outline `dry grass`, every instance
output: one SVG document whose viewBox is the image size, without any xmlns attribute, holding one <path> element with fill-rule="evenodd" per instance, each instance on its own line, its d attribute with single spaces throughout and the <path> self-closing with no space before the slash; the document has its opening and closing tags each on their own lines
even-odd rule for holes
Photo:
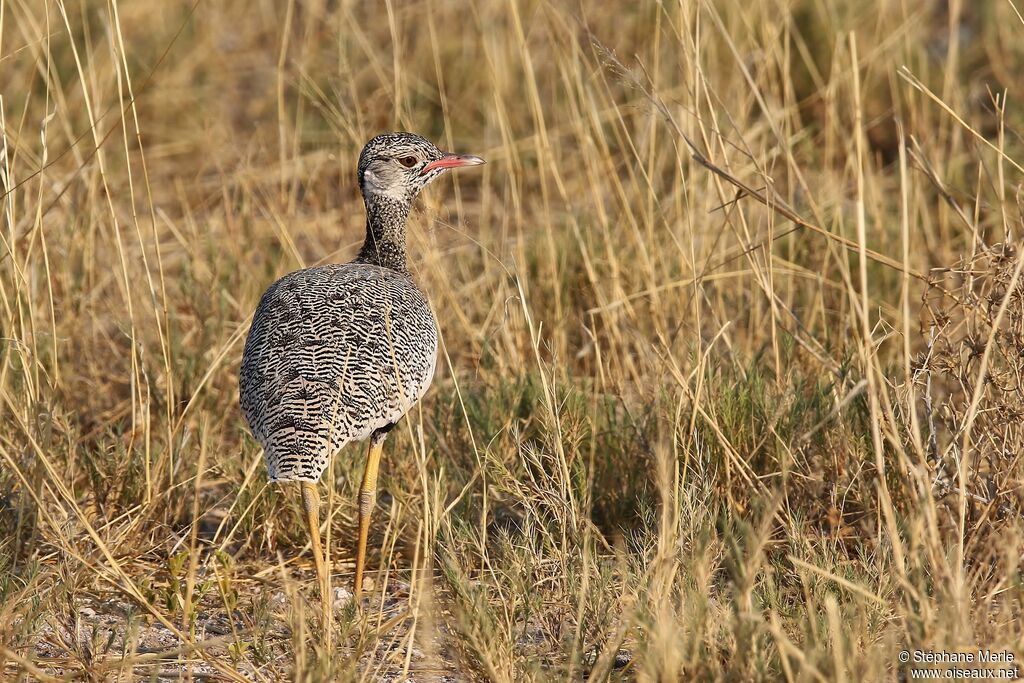
<svg viewBox="0 0 1024 683">
<path fill-rule="evenodd" d="M 900 676 L 900 649 L 1003 648 L 1024 656 L 1021 608 L 1024 298 L 1021 273 L 1024 23 L 1011 0 L 969 2 L 804 0 L 610 3 L 292 0 L 0 0 L 0 529 L 0 661 L 5 679 L 362 680 L 887 680 Z M 272 489 L 236 405 L 236 372 L 250 312 L 271 280 L 301 266 L 351 257 L 364 226 L 352 169 L 363 141 L 390 128 L 414 130 L 490 163 L 429 190 L 412 222 L 413 269 L 436 309 L 444 350 L 432 392 L 388 442 L 373 536 L 373 607 L 360 613 L 341 604 L 331 653 L 322 648 L 313 570 L 295 491 Z M 344 450 L 325 479 L 335 586 L 349 585 L 360 447 Z"/>
</svg>

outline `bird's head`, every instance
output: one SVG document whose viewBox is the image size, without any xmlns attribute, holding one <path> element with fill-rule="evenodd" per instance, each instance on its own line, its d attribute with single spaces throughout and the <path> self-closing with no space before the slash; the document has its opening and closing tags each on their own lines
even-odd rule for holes
<svg viewBox="0 0 1024 683">
<path fill-rule="evenodd" d="M 361 152 L 358 167 L 358 181 L 363 194 L 368 201 L 375 197 L 385 197 L 409 204 L 421 189 L 449 169 L 486 163 L 482 158 L 470 155 L 460 155 L 442 151 L 425 138 L 409 132 L 396 132 L 378 135 L 368 142 Z"/>
</svg>

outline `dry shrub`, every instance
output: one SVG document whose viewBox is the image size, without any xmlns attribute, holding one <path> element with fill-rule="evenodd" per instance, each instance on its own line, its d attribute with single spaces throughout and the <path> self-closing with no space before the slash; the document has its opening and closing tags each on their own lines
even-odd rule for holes
<svg viewBox="0 0 1024 683">
<path fill-rule="evenodd" d="M 922 331 L 928 346 L 917 357 L 918 376 L 927 419 L 927 456 L 935 471 L 937 498 L 952 506 L 964 490 L 969 521 L 975 525 L 986 518 L 1019 516 L 1022 506 L 1018 462 L 1024 450 L 1024 279 L 1021 275 L 1021 252 L 1014 244 L 1007 242 L 983 247 L 942 272 L 929 283 L 922 309 Z"/>
</svg>

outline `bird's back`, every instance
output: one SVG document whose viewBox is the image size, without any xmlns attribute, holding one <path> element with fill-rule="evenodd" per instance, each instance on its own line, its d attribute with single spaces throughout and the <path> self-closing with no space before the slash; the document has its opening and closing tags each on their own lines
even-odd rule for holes
<svg viewBox="0 0 1024 683">
<path fill-rule="evenodd" d="M 408 274 L 371 264 L 353 263 L 315 267 L 294 272 L 277 281 L 265 292 L 256 311 L 245 347 L 240 374 L 240 405 L 254 435 L 263 446 L 271 481 L 319 480 L 331 454 L 350 440 L 360 440 L 400 419 L 425 393 L 433 376 L 437 353 L 437 331 L 427 300 Z"/>
</svg>

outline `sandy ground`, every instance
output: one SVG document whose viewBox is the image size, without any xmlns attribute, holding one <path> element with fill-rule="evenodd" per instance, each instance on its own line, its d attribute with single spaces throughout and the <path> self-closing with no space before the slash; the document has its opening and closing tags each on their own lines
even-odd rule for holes
<svg viewBox="0 0 1024 683">
<path fill-rule="evenodd" d="M 233 668 L 250 680 L 291 680 L 295 673 L 292 599 L 284 591 L 259 582 L 241 582 L 247 586 L 230 618 L 218 590 L 208 590 L 197 606 L 194 633 L 202 654 L 184 646 L 179 636 L 164 624 L 151 618 L 116 592 L 95 592 L 75 600 L 74 614 L 69 607 L 63 619 L 51 618 L 41 624 L 34 643 L 34 664 L 44 673 L 58 678 L 91 670 L 96 680 L 228 680 L 211 661 Z M 349 642 L 335 642 L 336 662 L 347 668 L 344 657 L 355 652 L 355 642 L 365 642 L 357 669 L 369 680 L 390 682 L 453 683 L 474 679 L 460 671 L 443 624 L 431 617 L 413 618 L 410 608 L 410 584 L 391 580 L 382 596 L 378 591 L 365 598 L 363 613 L 353 622 L 352 595 L 340 585 L 342 577 L 334 576 L 335 616 Z M 314 575 L 309 571 L 294 572 L 303 584 L 298 598 L 306 615 L 317 613 L 319 604 Z M 256 620 L 263 628 L 253 628 Z M 320 637 L 305 633 L 306 638 Z"/>
</svg>

